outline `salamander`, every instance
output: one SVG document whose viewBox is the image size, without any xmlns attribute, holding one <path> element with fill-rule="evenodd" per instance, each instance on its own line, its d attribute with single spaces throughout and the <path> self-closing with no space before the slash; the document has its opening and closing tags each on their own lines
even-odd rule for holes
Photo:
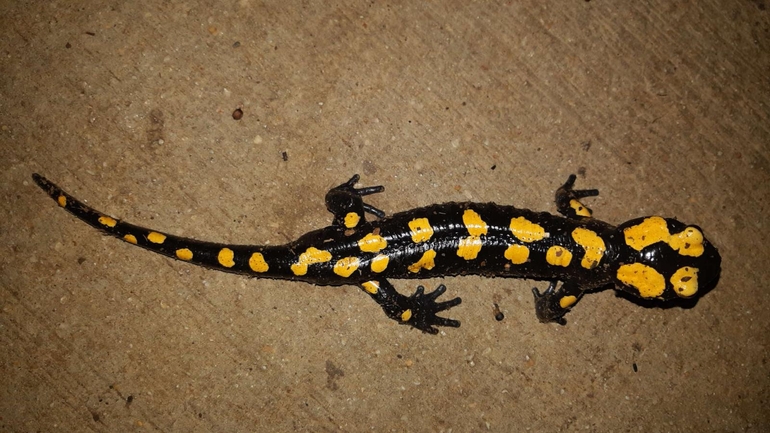
<svg viewBox="0 0 770 433">
<path fill-rule="evenodd" d="M 574 307 L 585 293 L 609 287 L 643 300 L 670 300 L 697 297 L 716 285 L 721 267 L 721 258 L 716 247 L 706 239 L 698 226 L 685 224 L 672 218 L 649 216 L 633 219 L 617 226 L 593 218 L 591 209 L 581 203 L 581 199 L 599 194 L 595 189 L 580 190 L 572 189 L 577 176 L 573 175 L 555 193 L 557 215 L 493 203 L 453 202 L 431 205 L 389 215 L 364 201 L 364 197 L 384 191 L 383 186 L 357 188 L 358 175 L 329 190 L 325 198 L 326 206 L 333 216 L 331 225 L 308 233 L 284 245 L 235 245 L 200 241 L 130 224 L 87 206 L 42 176 L 33 173 L 33 180 L 62 207 L 79 219 L 106 234 L 174 259 L 222 271 L 255 277 L 300 281 L 321 285 L 356 285 L 372 298 L 392 320 L 435 335 L 440 327 L 459 327 L 459 321 L 438 315 L 461 303 L 461 298 L 437 301 L 447 288 L 442 284 L 428 293 L 420 284 L 410 297 L 399 293 L 391 283 L 391 279 L 416 279 L 463 275 L 523 278 L 550 281 L 544 292 L 533 289 L 536 317 L 543 322 L 565 323 L 564 315 Z"/>
</svg>

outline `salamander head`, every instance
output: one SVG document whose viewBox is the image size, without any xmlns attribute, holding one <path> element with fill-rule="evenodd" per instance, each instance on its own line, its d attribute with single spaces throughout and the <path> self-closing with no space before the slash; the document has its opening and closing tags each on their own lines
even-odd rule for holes
<svg viewBox="0 0 770 433">
<path fill-rule="evenodd" d="M 624 291 L 641 298 L 666 300 L 699 296 L 713 288 L 718 280 L 721 267 L 721 258 L 716 248 L 704 237 L 701 229 L 696 226 L 684 224 L 674 219 L 651 216 L 631 220 L 618 227 L 618 265 L 613 269 L 616 286 Z"/>
</svg>

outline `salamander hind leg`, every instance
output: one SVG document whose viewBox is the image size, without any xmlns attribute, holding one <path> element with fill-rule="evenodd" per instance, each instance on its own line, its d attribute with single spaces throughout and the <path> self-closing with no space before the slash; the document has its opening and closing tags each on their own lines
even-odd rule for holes
<svg viewBox="0 0 770 433">
<path fill-rule="evenodd" d="M 366 281 L 359 286 L 372 297 L 382 308 L 388 317 L 402 324 L 406 324 L 430 334 L 437 334 L 438 330 L 435 326 L 460 327 L 460 321 L 437 316 L 437 314 L 460 304 L 462 300 L 458 297 L 442 302 L 435 301 L 446 291 L 446 287 L 442 284 L 433 291 L 426 294 L 423 286 L 418 286 L 414 294 L 408 297 L 398 293 L 392 285 L 385 279 L 375 281 Z"/>
<path fill-rule="evenodd" d="M 565 282 L 558 291 L 556 288 L 557 282 L 552 280 L 545 292 L 540 293 L 536 287 L 532 289 L 535 300 L 535 306 L 536 314 L 539 320 L 544 323 L 554 322 L 564 326 L 566 322 L 563 316 L 579 301 L 582 296 L 583 292 L 576 284 Z"/>
<path fill-rule="evenodd" d="M 360 177 L 357 173 L 348 181 L 338 186 L 331 189 L 326 195 L 325 200 L 327 208 L 334 216 L 334 220 L 333 224 L 348 229 L 353 229 L 365 221 L 365 213 L 369 213 L 379 218 L 383 218 L 386 213 L 364 202 L 362 197 L 384 191 L 384 186 L 376 186 L 360 188 L 354 188 Z"/>
<path fill-rule="evenodd" d="M 580 200 L 582 198 L 599 195 L 599 191 L 596 189 L 574 190 L 573 188 L 576 177 L 574 174 L 571 174 L 565 184 L 556 191 L 555 200 L 558 212 L 567 217 L 575 219 L 589 218 L 593 215 L 591 209 L 581 203 Z"/>
</svg>

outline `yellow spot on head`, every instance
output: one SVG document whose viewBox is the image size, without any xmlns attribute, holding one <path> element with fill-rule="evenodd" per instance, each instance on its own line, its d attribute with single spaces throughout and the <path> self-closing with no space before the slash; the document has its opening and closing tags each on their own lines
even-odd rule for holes
<svg viewBox="0 0 770 433">
<path fill-rule="evenodd" d="M 686 227 L 683 231 L 672 236 L 669 245 L 681 255 L 685 256 L 698 257 L 702 255 L 704 251 L 703 240 L 703 235 L 701 231 L 694 227 Z"/>
<path fill-rule="evenodd" d="M 187 261 L 191 260 L 193 257 L 193 253 L 190 249 L 185 248 L 176 250 L 176 257 L 182 260 Z"/>
<path fill-rule="evenodd" d="M 577 297 L 572 295 L 568 295 L 563 297 L 559 300 L 559 304 L 562 309 L 566 309 L 569 308 L 577 302 Z"/>
<path fill-rule="evenodd" d="M 433 235 L 434 231 L 429 222 L 428 218 L 418 218 L 409 222 L 408 225 L 411 231 L 411 235 L 413 242 L 417 243 L 424 242 L 430 239 Z"/>
<path fill-rule="evenodd" d="M 420 259 L 412 265 L 408 266 L 408 270 L 413 273 L 418 273 L 422 268 L 429 270 L 433 269 L 435 265 L 434 261 L 436 254 L 435 250 L 431 249 L 426 251 Z"/>
<path fill-rule="evenodd" d="M 530 221 L 523 217 L 518 217 L 511 220 L 510 227 L 512 234 L 518 239 L 523 242 L 529 243 L 543 239 L 547 236 L 543 227 Z"/>
<path fill-rule="evenodd" d="M 357 257 L 347 257 L 341 259 L 337 261 L 333 268 L 334 273 L 343 277 L 348 277 L 358 269 L 360 262 Z"/>
<path fill-rule="evenodd" d="M 567 267 L 570 263 L 572 259 L 572 253 L 568 250 L 560 246 L 551 246 L 546 253 L 546 260 L 550 265 L 554 266 L 558 266 Z"/>
<path fill-rule="evenodd" d="M 651 267 L 638 263 L 633 263 L 620 266 L 617 272 L 617 279 L 625 284 L 633 287 L 637 289 L 641 297 L 646 298 L 653 298 L 661 296 L 665 289 L 665 279 L 661 274 Z"/>
<path fill-rule="evenodd" d="M 62 195 L 60 195 L 57 199 L 57 203 L 62 207 L 66 207 L 67 203 L 67 199 L 66 196 Z"/>
<path fill-rule="evenodd" d="M 522 264 L 527 262 L 530 252 L 528 247 L 521 245 L 515 244 L 508 247 L 504 253 L 504 257 L 509 260 L 514 264 Z"/>
<path fill-rule="evenodd" d="M 305 252 L 300 255 L 297 263 L 291 265 L 292 272 L 298 276 L 306 275 L 308 269 L 308 265 L 327 262 L 331 260 L 332 256 L 328 251 L 317 249 L 313 247 L 309 247 Z"/>
<path fill-rule="evenodd" d="M 127 234 L 123 236 L 123 238 L 125 241 L 135 245 L 137 244 L 137 239 L 134 235 L 130 234 Z"/>
<path fill-rule="evenodd" d="M 577 199 L 571 199 L 569 203 L 570 206 L 574 211 L 576 215 L 586 217 L 591 217 L 592 215 L 591 211 L 586 207 Z"/>
<path fill-rule="evenodd" d="M 254 272 L 263 273 L 269 270 L 269 266 L 265 260 L 263 254 L 258 252 L 254 252 L 251 256 L 249 260 L 249 265 Z"/>
<path fill-rule="evenodd" d="M 233 267 L 235 265 L 234 260 L 234 253 L 231 249 L 227 248 L 222 248 L 218 254 L 217 258 L 220 265 L 229 268 Z"/>
<path fill-rule="evenodd" d="M 623 230 L 626 244 L 639 252 L 646 247 L 662 241 L 668 243 L 670 236 L 669 230 L 665 220 L 658 216 L 653 216 L 645 219 L 640 223 L 634 226 L 628 227 Z"/>
<path fill-rule="evenodd" d="M 576 228 L 572 233 L 572 239 L 586 251 L 580 265 L 587 269 L 592 269 L 599 265 L 600 261 L 605 253 L 606 247 L 603 239 L 597 235 L 594 231 L 583 228 Z"/>
<path fill-rule="evenodd" d="M 348 212 L 350 213 L 347 213 L 344 219 L 344 223 L 345 227 L 349 228 L 353 228 L 357 226 L 360 221 L 360 217 L 357 213 L 353 212 Z"/>
<path fill-rule="evenodd" d="M 682 267 L 675 272 L 670 279 L 676 294 L 681 297 L 688 298 L 696 294 L 698 290 L 698 280 L 697 276 L 698 272 L 698 268 L 688 267 Z"/>
<path fill-rule="evenodd" d="M 147 239 L 151 242 L 157 244 L 161 244 L 166 240 L 166 236 L 160 233 L 154 232 L 155 231 L 151 232 L 147 235 Z"/>
<path fill-rule="evenodd" d="M 361 285 L 366 292 L 371 294 L 373 295 L 377 293 L 380 287 L 379 282 L 377 281 L 368 281 L 361 284 Z"/>
<path fill-rule="evenodd" d="M 406 309 L 401 315 L 401 320 L 402 322 L 406 322 L 410 320 L 412 316 L 412 313 L 411 309 Z"/>
<path fill-rule="evenodd" d="M 386 239 L 381 236 L 370 233 L 368 234 L 358 241 L 358 245 L 362 252 L 378 252 L 386 247 L 387 243 Z"/>
<path fill-rule="evenodd" d="M 111 228 L 116 226 L 117 222 L 115 219 L 108 216 L 100 216 L 98 219 L 99 223 L 107 227 Z"/>
<path fill-rule="evenodd" d="M 370 266 L 372 271 L 376 273 L 380 273 L 384 271 L 387 267 L 389 263 L 389 256 L 381 254 L 374 257 L 371 262 Z"/>
</svg>

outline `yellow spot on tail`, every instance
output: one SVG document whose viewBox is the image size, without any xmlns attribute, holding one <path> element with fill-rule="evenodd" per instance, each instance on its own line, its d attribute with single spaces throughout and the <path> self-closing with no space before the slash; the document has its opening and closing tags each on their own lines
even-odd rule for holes
<svg viewBox="0 0 770 433">
<path fill-rule="evenodd" d="M 688 298 L 696 294 L 698 290 L 698 278 L 697 280 L 698 269 L 691 267 L 682 267 L 675 272 L 670 279 L 676 294 L 681 297 Z"/>
<path fill-rule="evenodd" d="M 66 196 L 62 195 L 60 195 L 57 199 L 57 203 L 62 207 L 66 207 L 67 203 L 67 199 Z"/>
<path fill-rule="evenodd" d="M 523 217 L 519 217 L 511 219 L 510 228 L 512 233 L 515 237 L 523 242 L 529 243 L 540 240 L 548 236 L 547 235 L 543 227 L 538 224 L 532 222 Z"/>
<path fill-rule="evenodd" d="M 386 247 L 387 243 L 386 239 L 381 236 L 370 233 L 368 234 L 358 241 L 358 245 L 362 252 L 378 252 Z"/>
<path fill-rule="evenodd" d="M 651 267 L 638 263 L 633 263 L 620 266 L 617 272 L 617 279 L 625 284 L 633 287 L 637 289 L 641 297 L 646 298 L 653 298 L 661 296 L 665 289 L 665 279 L 661 274 Z"/>
<path fill-rule="evenodd" d="M 183 249 L 179 249 L 175 251 L 177 258 L 178 258 L 182 260 L 187 261 L 191 260 L 193 257 L 193 253 L 190 249 L 184 248 Z"/>
<path fill-rule="evenodd" d="M 562 309 L 566 309 L 570 307 L 576 303 L 577 301 L 577 297 L 572 295 L 562 297 L 559 301 L 559 304 Z"/>
<path fill-rule="evenodd" d="M 508 247 L 504 253 L 504 257 L 509 260 L 514 264 L 522 264 L 528 261 L 530 251 L 528 247 L 521 245 L 515 244 Z"/>
<path fill-rule="evenodd" d="M 546 253 L 546 260 L 550 265 L 557 266 L 567 267 L 570 263 L 572 259 L 572 253 L 568 250 L 560 246 L 551 246 Z"/>
<path fill-rule="evenodd" d="M 220 265 L 229 268 L 233 267 L 235 265 L 234 258 L 234 253 L 231 249 L 227 248 L 222 248 L 218 254 L 217 259 Z"/>
<path fill-rule="evenodd" d="M 669 230 L 665 220 L 658 216 L 653 216 L 643 220 L 642 222 L 634 226 L 628 227 L 623 230 L 626 244 L 635 250 L 640 251 L 650 245 L 660 242 L 668 242 L 670 238 Z"/>
<path fill-rule="evenodd" d="M 413 242 L 417 243 L 424 242 L 430 239 L 433 235 L 434 231 L 429 222 L 428 218 L 418 218 L 409 222 L 408 225 L 411 231 L 411 235 Z"/>
<path fill-rule="evenodd" d="M 412 313 L 411 309 L 406 309 L 401 315 L 401 320 L 402 322 L 406 322 L 410 320 L 412 316 Z"/>
<path fill-rule="evenodd" d="M 115 219 L 108 216 L 100 216 L 98 219 L 99 223 L 107 227 L 111 228 L 116 226 L 117 222 Z"/>
<path fill-rule="evenodd" d="M 147 235 L 147 239 L 151 242 L 157 244 L 161 244 L 166 240 L 166 236 L 160 233 L 154 232 L 155 231 L 151 232 Z"/>
<path fill-rule="evenodd" d="M 577 199 L 571 199 L 569 203 L 570 206 L 574 211 L 576 215 L 586 217 L 592 217 L 592 212 Z"/>
<path fill-rule="evenodd" d="M 488 231 L 488 227 L 487 223 L 483 221 L 480 215 L 476 212 L 470 209 L 466 209 L 463 215 L 463 222 L 470 236 L 461 239 L 458 246 L 457 255 L 467 260 L 475 259 L 478 255 L 482 247 L 483 243 L 480 237 L 482 235 L 486 235 Z"/>
<path fill-rule="evenodd" d="M 249 260 L 249 266 L 254 272 L 263 273 L 268 271 L 269 266 L 265 260 L 263 254 L 258 252 L 254 252 L 251 256 Z"/>
<path fill-rule="evenodd" d="M 378 281 L 368 281 L 361 284 L 361 285 L 366 292 L 373 295 L 377 293 L 379 290 L 380 286 Z"/>
<path fill-rule="evenodd" d="M 328 251 L 317 249 L 313 247 L 309 247 L 306 251 L 299 256 L 297 263 L 291 265 L 292 272 L 296 275 L 301 276 L 307 274 L 308 266 L 312 264 L 324 263 L 331 260 L 332 256 Z"/>
<path fill-rule="evenodd" d="M 372 271 L 376 273 L 380 273 L 384 271 L 387 267 L 389 263 L 389 256 L 381 254 L 374 257 L 371 262 L 370 266 Z"/>
<path fill-rule="evenodd" d="M 435 250 L 431 249 L 426 251 L 420 259 L 412 265 L 408 266 L 408 270 L 413 273 L 417 273 L 422 269 L 430 270 L 434 268 L 435 264 L 434 260 L 436 256 Z"/>
<path fill-rule="evenodd" d="M 606 247 L 603 239 L 597 235 L 594 231 L 583 228 L 576 228 L 572 233 L 572 239 L 586 251 L 580 265 L 587 269 L 592 269 L 598 266 L 606 250 Z"/>
<path fill-rule="evenodd" d="M 360 265 L 360 260 L 356 257 L 347 257 L 341 259 L 337 261 L 333 268 L 334 273 L 343 277 L 348 277 L 357 270 Z"/>
<path fill-rule="evenodd" d="M 694 227 L 687 227 L 681 232 L 672 236 L 669 244 L 674 250 L 678 251 L 680 255 L 695 257 L 698 257 L 703 254 L 704 250 L 703 243 L 703 235 L 701 231 Z"/>
<path fill-rule="evenodd" d="M 698 257 L 703 254 L 704 250 L 703 242 L 704 241 L 702 232 L 695 227 L 686 227 L 682 232 L 671 235 L 665 220 L 658 216 L 654 216 L 644 219 L 641 223 L 624 229 L 625 243 L 639 252 L 643 249 L 658 242 L 665 242 L 682 256 Z"/>
<path fill-rule="evenodd" d="M 353 228 L 357 226 L 360 221 L 360 217 L 357 213 L 353 212 L 348 212 L 350 213 L 347 213 L 344 219 L 344 223 L 345 227 L 349 228 Z"/>
<path fill-rule="evenodd" d="M 137 244 L 137 239 L 134 235 L 130 234 L 127 234 L 123 236 L 123 239 L 128 242 L 135 245 Z"/>
</svg>

